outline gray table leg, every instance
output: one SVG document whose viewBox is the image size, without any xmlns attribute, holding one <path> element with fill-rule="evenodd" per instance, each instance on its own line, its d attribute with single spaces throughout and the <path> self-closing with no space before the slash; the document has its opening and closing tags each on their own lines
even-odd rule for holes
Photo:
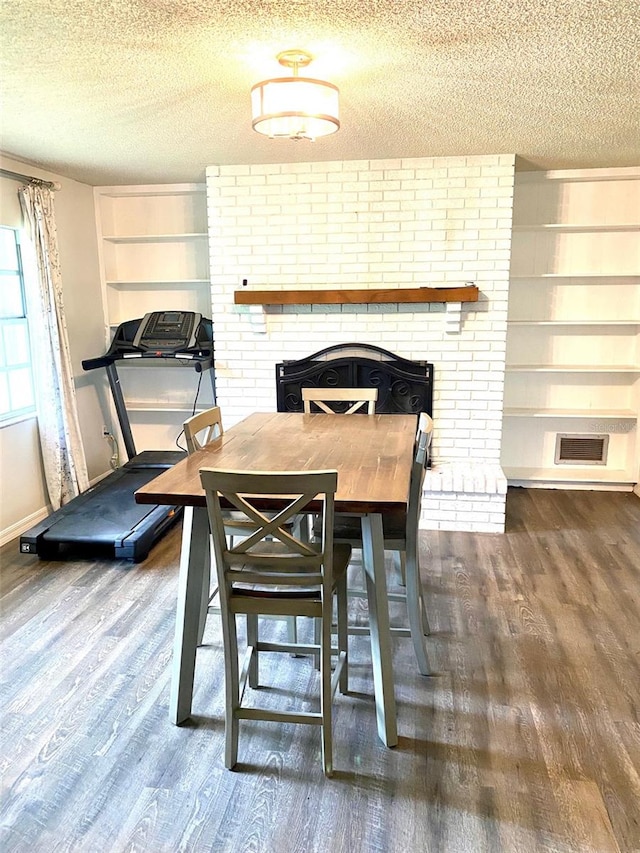
<svg viewBox="0 0 640 853">
<path fill-rule="evenodd" d="M 202 595 L 199 621 L 197 646 L 203 645 L 203 638 L 209 611 L 209 603 L 211 583 L 211 568 L 212 554 L 211 556 L 212 547 L 210 537 L 208 537 L 208 555 L 204 561 L 202 579 Z"/>
<path fill-rule="evenodd" d="M 171 722 L 177 725 L 183 722 L 190 716 L 194 679 L 196 652 L 198 641 L 205 569 L 209 559 L 209 528 L 206 508 L 187 507 L 184 512 L 179 577 L 178 593 L 169 712 Z"/>
<path fill-rule="evenodd" d="M 372 513 L 361 518 L 362 534 L 362 550 L 367 589 L 371 646 L 378 732 L 381 739 L 388 747 L 396 746 L 398 742 L 395 699 L 386 580 L 382 518 L 380 513 Z"/>
</svg>

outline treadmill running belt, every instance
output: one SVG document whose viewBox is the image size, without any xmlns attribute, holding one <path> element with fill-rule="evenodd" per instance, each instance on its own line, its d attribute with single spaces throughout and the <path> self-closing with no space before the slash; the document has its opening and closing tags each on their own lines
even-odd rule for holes
<svg viewBox="0 0 640 853">
<path fill-rule="evenodd" d="M 54 541 L 60 543 L 97 543 L 110 544 L 125 539 L 135 528 L 156 507 L 137 504 L 134 495 L 135 491 L 158 475 L 158 468 L 121 468 L 122 475 L 112 480 L 113 474 L 104 481 L 104 487 L 100 488 L 101 484 L 85 494 L 89 498 L 85 501 L 75 499 L 74 512 L 60 518 L 42 537 L 44 541 Z"/>
</svg>

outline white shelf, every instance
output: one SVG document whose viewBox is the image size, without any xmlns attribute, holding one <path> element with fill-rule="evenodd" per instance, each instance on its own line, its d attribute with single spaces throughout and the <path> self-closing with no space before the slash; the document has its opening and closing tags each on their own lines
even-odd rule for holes
<svg viewBox="0 0 640 853">
<path fill-rule="evenodd" d="M 623 180 L 637 180 L 640 176 L 640 169 L 634 166 L 630 167 L 616 167 L 595 169 L 553 170 L 543 171 L 527 170 L 517 171 L 516 176 L 517 184 L 532 183 L 539 184 L 540 182 L 557 181 L 564 183 L 591 183 L 603 181 L 616 182 Z"/>
<path fill-rule="evenodd" d="M 635 421 L 639 418 L 631 409 L 620 409 L 619 410 L 609 409 L 598 410 L 592 409 L 556 409 L 552 408 L 546 409 L 542 408 L 516 407 L 505 407 L 503 412 L 504 416 L 509 417 L 544 418 L 576 418 L 581 419 L 588 418 L 602 420 L 630 420 Z"/>
<path fill-rule="evenodd" d="M 640 326 L 640 320 L 627 320 L 606 321 L 593 319 L 575 320 L 542 320 L 529 319 L 525 320 L 507 320 L 508 326 L 549 326 L 586 327 L 590 326 L 605 327 L 628 327 L 632 329 L 636 328 Z"/>
<path fill-rule="evenodd" d="M 203 279 L 183 279 L 155 280 L 108 280 L 105 282 L 107 286 L 119 289 L 132 287 L 151 288 L 166 286 L 178 286 L 182 287 L 187 286 L 209 285 L 211 280 L 202 278 Z"/>
<path fill-rule="evenodd" d="M 597 465 L 581 467 L 564 465 L 551 468 L 541 467 L 537 468 L 531 467 L 502 467 L 505 475 L 509 481 L 520 481 L 565 483 L 570 486 L 571 481 L 583 484 L 589 483 L 618 484 L 636 484 L 633 472 L 621 469 L 608 469 L 604 466 Z"/>
<path fill-rule="evenodd" d="M 153 197 L 167 197 L 179 195 L 196 195 L 206 193 L 206 185 L 197 183 L 184 183 L 182 184 L 152 185 L 136 185 L 122 186 L 100 187 L 99 192 L 101 196 L 112 198 Z"/>
<path fill-rule="evenodd" d="M 612 282 L 623 284 L 636 284 L 640 283 L 640 275 L 628 274 L 584 273 L 541 273 L 539 274 L 514 274 L 510 275 L 510 280 L 526 280 L 533 281 L 541 279 L 546 279 L 561 280 L 565 284 L 571 284 L 582 285 L 586 282 L 593 283 L 599 281 L 605 284 Z"/>
<path fill-rule="evenodd" d="M 121 244 L 130 243 L 160 243 L 183 242 L 190 242 L 196 240 L 206 239 L 209 236 L 203 232 L 193 232 L 191 233 L 184 233 L 137 235 L 107 235 L 103 236 L 103 240 L 112 243 L 117 243 Z"/>
<path fill-rule="evenodd" d="M 513 232 L 524 232 L 539 231 L 563 233 L 594 233 L 598 232 L 602 233 L 621 232 L 640 232 L 640 225 L 634 223 L 628 224 L 614 224 L 610 225 L 594 224 L 543 223 L 545 224 L 535 224 L 513 225 Z"/>
<path fill-rule="evenodd" d="M 513 364 L 506 367 L 507 372 L 541 372 L 572 373 L 640 373 L 640 366 L 636 365 L 604 365 L 600 364 L 596 365 L 582 364 L 575 365 L 539 364 Z"/>
</svg>

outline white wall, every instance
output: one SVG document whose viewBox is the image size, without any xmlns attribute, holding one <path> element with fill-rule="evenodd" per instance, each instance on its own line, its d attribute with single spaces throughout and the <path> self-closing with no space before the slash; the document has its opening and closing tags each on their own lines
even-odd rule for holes
<svg viewBox="0 0 640 853">
<path fill-rule="evenodd" d="M 407 358 L 434 362 L 434 461 L 471 459 L 499 468 L 505 364 L 506 330 L 515 158 L 510 155 L 212 167 L 207 170 L 212 295 L 218 400 L 228 425 L 252 412 L 276 410 L 275 363 L 300 358 L 331 344 L 350 342 L 373 343 Z M 233 294 L 245 278 L 250 288 L 402 287 L 477 284 L 481 292 L 479 303 L 462 305 L 462 327 L 452 335 L 441 304 L 270 306 L 262 319 L 234 305 Z M 504 494 L 498 494 L 494 516 L 483 518 L 484 529 L 501 530 L 504 520 Z M 451 529 L 468 529 L 469 518 L 451 518 L 451 503 L 441 511 Z"/>
<path fill-rule="evenodd" d="M 77 393 L 80 423 L 90 479 L 94 480 L 109 470 L 109 448 L 102 436 L 102 425 L 108 412 L 105 377 L 84 373 L 81 364 L 83 359 L 101 354 L 105 347 L 105 330 L 98 263 L 93 190 L 88 186 L 28 164 L 3 156 L 0 162 L 2 168 L 61 183 L 61 189 L 54 195 L 66 318 Z M 0 429 L 0 542 L 8 541 L 48 513 L 48 505 L 41 466 L 36 419 L 31 418 Z M 17 193 L 20 182 L 0 176 L 0 224 L 14 227 L 22 225 Z M 32 326 L 31 333 L 38 333 Z"/>
</svg>

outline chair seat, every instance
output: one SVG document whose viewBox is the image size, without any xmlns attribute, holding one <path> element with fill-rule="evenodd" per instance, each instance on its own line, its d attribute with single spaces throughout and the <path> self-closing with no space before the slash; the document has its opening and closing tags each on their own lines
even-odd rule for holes
<svg viewBox="0 0 640 853">
<path fill-rule="evenodd" d="M 225 520 L 225 525 L 232 525 L 249 530 L 255 530 L 255 523 L 248 521 L 242 513 L 230 510 L 224 512 L 223 516 Z"/>
<path fill-rule="evenodd" d="M 316 584 L 309 586 L 288 586 L 249 584 L 242 583 L 241 577 L 243 568 L 252 572 L 257 566 L 248 560 L 241 566 L 236 566 L 230 574 L 233 578 L 232 585 L 233 594 L 240 595 L 276 599 L 293 597 L 297 598 L 318 599 L 320 592 L 320 586 Z M 333 588 L 335 589 L 346 574 L 351 558 L 351 548 L 350 544 L 340 543 L 333 546 Z M 278 555 L 287 556 L 286 548 L 278 543 L 262 543 L 263 553 L 267 550 L 274 556 Z"/>
<path fill-rule="evenodd" d="M 336 514 L 334 526 L 334 541 L 345 540 L 352 544 L 361 540 L 362 536 L 360 516 L 356 516 Z M 406 535 L 406 511 L 397 511 L 390 513 L 384 513 L 383 518 L 383 533 L 385 540 L 403 540 Z M 318 536 L 320 532 L 317 520 L 314 524 L 314 536 Z"/>
</svg>

